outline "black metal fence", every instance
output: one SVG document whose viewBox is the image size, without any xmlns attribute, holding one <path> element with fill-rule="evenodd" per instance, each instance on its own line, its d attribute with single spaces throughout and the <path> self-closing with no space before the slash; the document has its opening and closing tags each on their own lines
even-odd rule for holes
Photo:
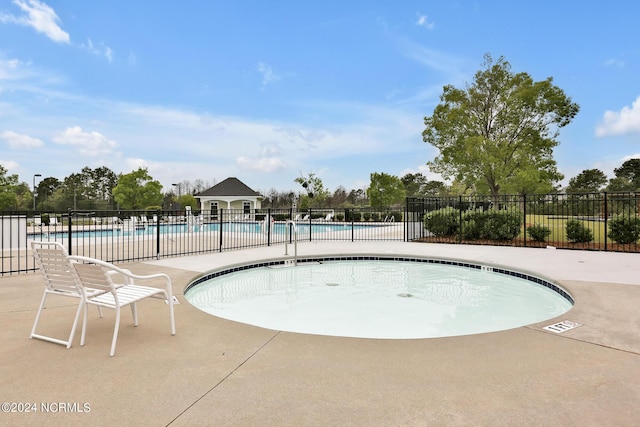
<svg viewBox="0 0 640 427">
<path fill-rule="evenodd" d="M 604 192 L 583 194 L 511 195 L 496 197 L 487 197 L 411 198 L 407 199 L 406 215 L 409 240 L 456 243 L 543 247 L 550 246 L 561 248 L 631 252 L 640 252 L 638 242 L 640 238 L 640 192 L 612 193 Z"/>
<path fill-rule="evenodd" d="M 300 241 L 411 241 L 562 248 L 630 252 L 640 252 L 640 192 L 630 193 L 604 193 L 501 196 L 497 198 L 481 196 L 468 197 L 408 198 L 404 209 L 382 208 L 331 208 L 300 210 L 284 209 L 190 211 L 75 211 L 34 214 L 30 212 L 14 212 L 0 215 L 1 275 L 35 271 L 35 266 L 28 246 L 32 240 L 59 241 L 73 254 L 98 258 L 111 262 L 126 262 L 216 252 L 235 249 L 292 243 L 294 236 Z"/>
<path fill-rule="evenodd" d="M 79 211 L 55 212 L 34 215 L 28 211 L 1 215 L 0 242 L 2 253 L 2 267 L 0 275 L 35 271 L 34 260 L 30 253 L 30 242 L 34 240 L 57 241 L 64 245 L 70 254 L 89 256 L 111 262 L 127 262 L 224 251 L 235 249 L 292 243 L 295 236 L 298 241 L 329 240 L 357 241 L 392 240 L 401 241 L 405 239 L 401 212 L 388 209 L 310 209 L 295 212 L 291 209 L 188 211 Z"/>
</svg>

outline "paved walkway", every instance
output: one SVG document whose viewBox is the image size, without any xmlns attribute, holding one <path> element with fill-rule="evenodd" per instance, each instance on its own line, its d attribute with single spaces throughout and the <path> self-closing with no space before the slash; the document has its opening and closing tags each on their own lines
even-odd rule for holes
<svg viewBox="0 0 640 427">
<path fill-rule="evenodd" d="M 108 357 L 113 323 L 113 312 L 101 319 L 91 310 L 86 345 L 80 348 L 77 336 L 72 349 L 28 338 L 42 291 L 40 275 L 30 274 L 0 278 L 0 392 L 3 402 L 14 402 L 12 409 L 23 409 L 28 402 L 30 413 L 0 412 L 0 425 L 143 425 L 153 426 L 234 425 L 324 425 L 546 425 L 571 426 L 599 425 L 636 426 L 640 416 L 640 255 L 541 249 L 386 242 L 347 243 L 320 242 L 298 244 L 299 255 L 347 253 L 382 253 L 463 259 L 493 265 L 503 265 L 536 273 L 557 281 L 574 296 L 577 305 L 562 317 L 538 324 L 500 332 L 458 337 L 411 340 L 379 340 L 316 336 L 269 330 L 220 319 L 197 310 L 185 301 L 181 293 L 191 280 L 207 270 L 229 264 L 284 256 L 284 246 L 236 251 L 131 264 L 126 267 L 140 274 L 162 271 L 170 275 L 180 303 L 176 308 L 177 336 L 170 336 L 167 307 L 159 301 L 146 301 L 139 305 L 140 327 L 132 327 L 128 313 L 124 312 L 115 358 Z M 68 331 L 75 308 L 63 299 L 44 311 L 45 332 Z M 545 331 L 541 327 L 564 319 L 583 324 L 560 335 Z"/>
</svg>

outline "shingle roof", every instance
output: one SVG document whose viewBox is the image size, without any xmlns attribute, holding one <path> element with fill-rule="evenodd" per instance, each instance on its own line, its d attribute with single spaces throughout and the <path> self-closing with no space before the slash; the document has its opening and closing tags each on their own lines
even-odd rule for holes
<svg viewBox="0 0 640 427">
<path fill-rule="evenodd" d="M 235 177 L 231 177 L 224 180 L 210 188 L 195 195 L 195 197 L 208 196 L 252 196 L 250 197 L 260 196 L 260 193 L 253 190 Z"/>
</svg>

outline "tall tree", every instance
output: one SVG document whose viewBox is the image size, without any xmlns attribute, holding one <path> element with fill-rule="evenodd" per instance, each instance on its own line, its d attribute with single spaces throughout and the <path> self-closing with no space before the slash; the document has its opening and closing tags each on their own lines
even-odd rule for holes
<svg viewBox="0 0 640 427">
<path fill-rule="evenodd" d="M 607 183 L 607 177 L 600 169 L 588 169 L 583 171 L 575 177 L 571 178 L 568 186 L 566 190 L 569 193 L 583 193 L 600 192 Z"/>
<path fill-rule="evenodd" d="M 614 169 L 615 178 L 611 178 L 608 188 L 611 191 L 640 191 L 640 158 L 634 158 L 626 161 L 618 168 Z"/>
<path fill-rule="evenodd" d="M 366 192 L 372 206 L 379 207 L 385 207 L 400 203 L 401 203 L 405 197 L 405 190 L 403 184 L 399 177 L 383 173 L 372 173 L 370 176 L 370 185 Z"/>
<path fill-rule="evenodd" d="M 302 193 L 300 197 L 299 208 L 318 207 L 324 206 L 329 194 L 328 190 L 324 186 L 322 180 L 313 173 L 311 173 L 307 176 L 302 176 L 293 180 L 302 186 L 306 194 Z"/>
<path fill-rule="evenodd" d="M 128 174 L 124 174 L 119 177 L 117 186 L 113 189 L 114 198 L 121 208 L 126 209 L 142 209 L 153 206 L 160 206 L 163 198 L 162 193 L 162 185 L 150 176 L 146 168 L 141 168 Z"/>
<path fill-rule="evenodd" d="M 417 197 L 422 196 L 422 189 L 426 184 L 428 180 L 423 174 L 419 173 L 408 173 L 400 178 L 403 184 L 405 191 L 407 197 Z"/>
<path fill-rule="evenodd" d="M 8 175 L 7 176 L 8 170 L 0 164 L 0 210 L 17 210 L 18 199 L 16 193 L 16 188 L 19 184 L 18 174 Z"/>
<path fill-rule="evenodd" d="M 569 124 L 579 111 L 579 106 L 559 88 L 552 84 L 552 78 L 536 82 L 526 73 L 512 73 L 510 64 L 501 56 L 496 62 L 487 53 L 484 58 L 484 68 L 476 73 L 472 84 L 460 90 L 451 85 L 444 86 L 440 104 L 436 106 L 433 115 L 424 119 L 425 126 L 423 140 L 439 149 L 438 157 L 428 163 L 433 171 L 441 173 L 445 179 L 456 179 L 464 182 L 481 193 L 488 193 L 496 197 L 503 192 L 523 188 L 523 182 L 531 187 L 531 178 L 547 181 L 549 185 L 562 178 L 553 159 L 553 148 L 558 145 L 559 128 Z"/>
</svg>

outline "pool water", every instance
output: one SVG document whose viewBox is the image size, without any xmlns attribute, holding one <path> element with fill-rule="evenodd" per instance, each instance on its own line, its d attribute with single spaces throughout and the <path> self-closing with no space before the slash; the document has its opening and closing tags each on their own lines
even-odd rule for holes
<svg viewBox="0 0 640 427">
<path fill-rule="evenodd" d="M 169 234 L 211 232 L 217 232 L 221 230 L 225 232 L 258 233 L 264 233 L 263 222 L 226 222 L 222 223 L 216 222 L 190 225 L 184 224 L 161 224 L 159 231 L 157 225 L 151 224 L 136 228 L 126 228 L 118 225 L 112 228 L 77 231 L 72 231 L 72 237 L 77 238 L 132 236 L 150 236 Z M 363 228 L 384 227 L 386 225 L 339 223 L 313 224 L 305 223 L 296 225 L 299 236 L 318 233 L 344 231 Z M 35 233 L 34 238 L 41 237 L 46 234 L 47 237 L 54 236 L 66 237 L 68 232 L 65 227 L 47 228 L 45 233 Z M 287 223 L 278 222 L 271 224 L 271 234 L 285 235 L 288 227 Z"/>
<path fill-rule="evenodd" d="M 275 330 L 334 336 L 394 339 L 425 338 L 464 335 L 509 329 L 543 321 L 563 314 L 573 306 L 571 302 L 548 287 L 523 279 L 485 269 L 417 262 L 383 261 L 327 261 L 320 263 L 303 263 L 293 266 L 259 267 L 222 275 L 205 281 L 188 289 L 184 297 L 196 307 L 218 317 Z"/>
</svg>

